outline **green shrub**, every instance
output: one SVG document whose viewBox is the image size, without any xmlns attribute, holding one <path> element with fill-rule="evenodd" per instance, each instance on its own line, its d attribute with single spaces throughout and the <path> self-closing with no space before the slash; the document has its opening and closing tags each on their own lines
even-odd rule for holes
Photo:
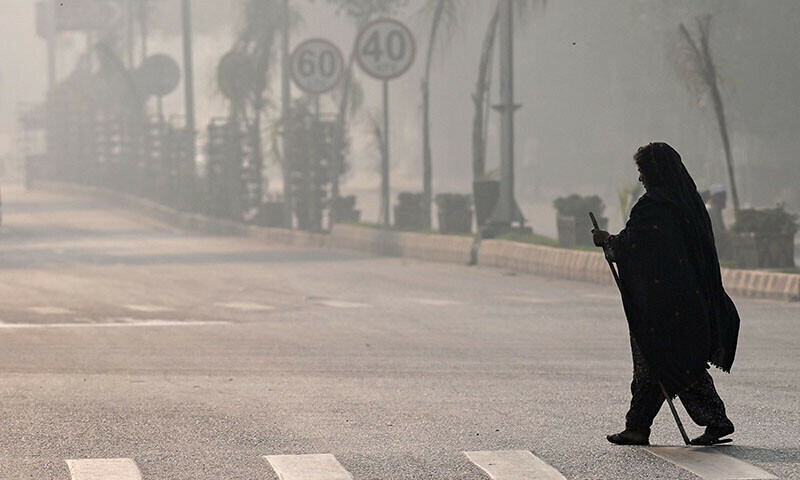
<svg viewBox="0 0 800 480">
<path fill-rule="evenodd" d="M 732 230 L 736 232 L 755 232 L 762 233 L 794 235 L 797 231 L 798 227 L 797 220 L 797 215 L 786 212 L 783 206 L 780 205 L 775 208 L 767 209 L 748 209 L 740 210 L 736 223 L 733 225 Z"/>
<path fill-rule="evenodd" d="M 453 211 L 457 210 L 470 209 L 472 205 L 471 195 L 467 194 L 448 193 L 437 194 L 435 199 L 438 209 L 446 211 Z"/>
<path fill-rule="evenodd" d="M 555 198 L 553 204 L 559 215 L 569 217 L 581 218 L 587 216 L 590 211 L 594 213 L 599 219 L 603 214 L 605 206 L 601 198 L 597 195 L 589 196 L 582 196 L 575 194 L 564 197 Z"/>
</svg>

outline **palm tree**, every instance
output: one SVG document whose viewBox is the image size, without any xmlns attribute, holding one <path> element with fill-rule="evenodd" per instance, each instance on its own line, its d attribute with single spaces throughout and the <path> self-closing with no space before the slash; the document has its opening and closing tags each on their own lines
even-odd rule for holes
<svg viewBox="0 0 800 480">
<path fill-rule="evenodd" d="M 718 75 L 716 65 L 712 59 L 709 41 L 711 21 L 711 14 L 696 18 L 700 40 L 696 42 L 685 26 L 681 22 L 679 29 L 685 41 L 688 50 L 680 61 L 683 73 L 689 77 L 690 82 L 694 82 L 692 86 L 703 94 L 707 92 L 711 96 L 724 149 L 735 217 L 738 220 L 740 209 L 739 198 L 734 173 L 733 162 L 727 124 L 722 99 L 718 85 Z"/>
<path fill-rule="evenodd" d="M 486 145 L 489 105 L 488 105 L 491 69 L 497 26 L 499 18 L 499 9 L 495 6 L 484 37 L 481 50 L 476 88 L 473 98 L 475 111 L 473 119 L 472 138 L 472 156 L 473 180 L 477 180 L 484 176 L 485 170 Z"/>
<path fill-rule="evenodd" d="M 432 198 L 432 159 L 430 133 L 431 128 L 430 121 L 430 93 L 429 89 L 432 59 L 435 51 L 435 46 L 439 43 L 449 40 L 453 30 L 459 20 L 459 14 L 463 1 L 457 0 L 430 0 L 420 9 L 419 14 L 426 17 L 430 17 L 430 30 L 426 52 L 424 76 L 421 84 L 423 119 L 422 125 L 423 135 L 423 194 L 424 222 L 429 229 L 431 224 Z M 443 30 L 445 37 L 440 36 Z"/>
<path fill-rule="evenodd" d="M 426 223 L 430 225 L 432 198 L 432 163 L 430 105 L 430 84 L 432 59 L 436 52 L 437 46 L 442 47 L 448 44 L 450 39 L 461 23 L 462 17 L 461 12 L 471 4 L 478 1 L 456 0 L 427 0 L 417 15 L 426 20 L 425 24 L 429 25 L 424 74 L 421 86 L 422 95 L 423 163 L 423 192 Z M 488 111 L 488 93 L 490 85 L 491 66 L 498 21 L 498 0 L 494 7 L 483 42 L 480 59 L 478 80 L 473 98 L 475 109 L 472 138 L 473 174 L 475 179 L 483 175 L 485 170 L 486 130 Z M 539 6 L 545 6 L 546 0 L 515 1 L 520 18 L 524 21 L 531 17 L 529 13 Z"/>
<path fill-rule="evenodd" d="M 487 26 L 482 46 L 475 92 L 473 96 L 475 111 L 473 120 L 472 141 L 473 177 L 477 180 L 485 174 L 486 143 L 489 108 L 489 99 L 488 95 L 491 83 L 493 52 L 499 18 L 499 9 L 501 0 L 497 0 L 493 9 L 493 13 Z M 547 0 L 514 0 L 515 12 L 515 19 L 523 26 L 529 22 L 532 13 L 537 9 L 546 7 Z"/>
<path fill-rule="evenodd" d="M 265 95 L 268 85 L 268 75 L 275 62 L 277 45 L 284 17 L 284 11 L 280 0 L 247 0 L 244 4 L 244 22 L 230 51 L 221 59 L 218 69 L 219 89 L 230 101 L 229 128 L 238 135 L 243 131 L 242 146 L 251 153 L 242 157 L 240 165 L 230 165 L 224 176 L 225 188 L 234 193 L 227 195 L 225 210 L 228 214 L 239 216 L 245 212 L 250 212 L 260 207 L 263 194 L 263 172 L 261 134 L 261 121 L 267 106 Z"/>
</svg>

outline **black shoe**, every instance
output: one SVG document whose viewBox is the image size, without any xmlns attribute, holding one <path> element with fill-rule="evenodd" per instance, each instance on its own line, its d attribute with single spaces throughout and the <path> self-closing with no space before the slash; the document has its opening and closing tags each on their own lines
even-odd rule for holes
<svg viewBox="0 0 800 480">
<path fill-rule="evenodd" d="M 722 438 L 733 433 L 734 429 L 733 425 L 722 427 L 717 427 L 709 426 L 702 435 L 690 441 L 691 445 L 712 445 L 720 443 L 726 443 L 731 440 Z"/>
<path fill-rule="evenodd" d="M 649 445 L 649 431 L 645 432 L 637 431 L 627 429 L 617 434 L 608 435 L 607 440 L 612 443 L 619 445 Z"/>
</svg>

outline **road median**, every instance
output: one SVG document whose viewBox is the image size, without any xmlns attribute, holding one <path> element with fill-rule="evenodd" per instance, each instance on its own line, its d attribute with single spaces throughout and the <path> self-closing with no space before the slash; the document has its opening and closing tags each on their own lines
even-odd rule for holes
<svg viewBox="0 0 800 480">
<path fill-rule="evenodd" d="M 139 197 L 95 187 L 62 183 L 49 182 L 41 184 L 41 188 L 62 193 L 84 195 L 99 198 L 142 215 L 148 216 L 168 225 L 208 234 L 245 236 L 269 243 L 308 248 L 330 248 L 383 256 L 403 257 L 444 263 L 469 264 L 475 241 L 473 237 L 384 230 L 360 225 L 336 224 L 328 234 L 257 226 L 195 213 L 182 212 Z M 485 239 L 480 242 L 476 264 L 555 278 L 609 284 L 613 281 L 602 253 L 591 251 L 565 249 L 497 239 Z M 800 301 L 800 274 L 722 268 L 722 277 L 725 288 L 732 294 L 747 297 L 789 301 Z"/>
</svg>

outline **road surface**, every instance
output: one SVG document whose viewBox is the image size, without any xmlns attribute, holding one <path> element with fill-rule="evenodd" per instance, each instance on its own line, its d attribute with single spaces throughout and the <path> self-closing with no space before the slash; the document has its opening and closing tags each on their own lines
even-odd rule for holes
<svg viewBox="0 0 800 480">
<path fill-rule="evenodd" d="M 618 297 L 612 287 L 518 275 L 502 270 L 269 245 L 245 238 L 186 233 L 85 197 L 4 188 L 4 225 L 0 231 L 0 479 L 108 480 L 369 479 L 377 480 L 566 478 L 571 479 L 691 479 L 712 477 L 638 447 L 617 447 L 606 442 L 605 435 L 622 429 L 628 400 L 631 364 L 626 325 Z M 708 465 L 725 469 L 732 459 L 782 478 L 800 478 L 800 304 L 736 299 L 743 321 L 734 375 L 713 374 L 737 429 L 734 443 L 709 455 Z M 680 437 L 666 407 L 656 420 L 651 443 L 679 446 Z M 678 406 L 692 436 L 701 432 Z"/>
</svg>

